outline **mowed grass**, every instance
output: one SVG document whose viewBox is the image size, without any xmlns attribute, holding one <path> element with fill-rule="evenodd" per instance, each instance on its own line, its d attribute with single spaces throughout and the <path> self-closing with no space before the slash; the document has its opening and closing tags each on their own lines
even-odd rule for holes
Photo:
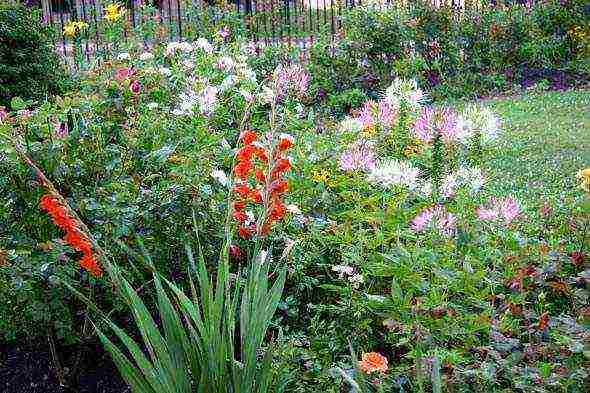
<svg viewBox="0 0 590 393">
<path fill-rule="evenodd" d="M 545 200 L 559 210 L 569 210 L 582 198 L 583 194 L 575 174 L 583 167 L 590 167 L 590 91 L 571 91 L 569 92 L 549 92 L 537 94 L 533 93 L 518 97 L 491 100 L 484 103 L 497 113 L 502 119 L 504 133 L 498 149 L 494 152 L 484 164 L 489 180 L 490 190 L 500 195 L 516 195 L 527 210 L 536 210 Z"/>
</svg>

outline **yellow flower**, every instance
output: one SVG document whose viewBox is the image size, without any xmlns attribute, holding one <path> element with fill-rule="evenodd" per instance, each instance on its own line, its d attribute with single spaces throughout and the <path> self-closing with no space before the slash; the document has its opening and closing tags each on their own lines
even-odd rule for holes
<svg viewBox="0 0 590 393">
<path fill-rule="evenodd" d="M 582 181 L 581 186 L 586 192 L 590 193 L 590 166 L 589 168 L 588 168 L 578 171 L 578 176 Z"/>
<path fill-rule="evenodd" d="M 368 137 L 375 134 L 376 133 L 376 129 L 375 125 L 370 125 L 366 127 L 365 127 L 362 133 L 362 134 L 364 137 Z"/>
<path fill-rule="evenodd" d="M 69 21 L 63 28 L 63 33 L 65 37 L 71 38 L 75 36 L 78 30 L 77 23 L 72 21 Z"/>
<path fill-rule="evenodd" d="M 329 172 L 325 169 L 318 171 L 314 171 L 311 178 L 314 182 L 319 183 L 328 183 L 329 177 Z"/>
<path fill-rule="evenodd" d="M 82 21 L 78 21 L 77 23 L 76 21 L 76 26 L 79 31 L 81 31 L 85 29 L 89 25 L 86 22 Z"/>
<path fill-rule="evenodd" d="M 121 8 L 118 4 L 114 3 L 112 3 L 105 7 L 105 12 L 104 19 L 111 23 L 118 21 L 123 15 L 125 10 Z"/>
<path fill-rule="evenodd" d="M 407 145 L 404 149 L 404 150 L 403 154 L 407 157 L 409 157 L 418 154 L 420 151 L 420 147 L 415 145 Z"/>
</svg>

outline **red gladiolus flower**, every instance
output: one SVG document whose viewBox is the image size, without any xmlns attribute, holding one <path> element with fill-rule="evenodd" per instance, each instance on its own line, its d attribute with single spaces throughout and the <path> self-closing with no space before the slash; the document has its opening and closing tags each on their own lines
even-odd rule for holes
<svg viewBox="0 0 590 393">
<path fill-rule="evenodd" d="M 285 158 L 279 158 L 276 162 L 276 163 L 272 171 L 273 176 L 275 176 L 287 171 L 291 168 L 291 164 L 289 160 Z"/>
<path fill-rule="evenodd" d="M 275 221 L 279 220 L 283 218 L 286 212 L 286 208 L 282 202 L 280 201 L 276 201 L 273 205 L 270 210 L 269 217 L 271 221 Z"/>
<path fill-rule="evenodd" d="M 283 151 L 287 150 L 293 146 L 294 139 L 293 136 L 286 134 L 281 134 L 280 139 L 278 145 L 278 150 Z"/>
<path fill-rule="evenodd" d="M 235 260 L 238 260 L 242 258 L 243 254 L 243 253 L 239 246 L 235 244 L 230 244 L 229 249 L 229 253 L 231 258 Z"/>
<path fill-rule="evenodd" d="M 235 192 L 239 195 L 244 198 L 246 198 L 250 192 L 250 188 L 245 184 L 239 184 L 234 187 L 234 192 Z"/>
<path fill-rule="evenodd" d="M 257 139 L 257 135 L 255 132 L 247 130 L 248 131 L 245 131 L 241 134 L 240 139 L 245 145 L 250 145 L 253 141 Z"/>
<path fill-rule="evenodd" d="M 92 246 L 90 241 L 86 235 L 79 229 L 79 223 L 75 218 L 70 216 L 66 207 L 62 205 L 60 201 L 52 195 L 48 194 L 42 197 L 40 201 L 40 208 L 49 214 L 56 226 L 66 232 L 64 240 L 67 243 L 75 250 L 84 254 L 79 262 L 82 267 L 95 277 L 101 277 L 102 271 L 96 260 L 92 250 Z"/>
<path fill-rule="evenodd" d="M 251 228 L 240 226 L 238 230 L 238 234 L 241 238 L 245 239 L 249 239 L 254 233 L 254 230 Z"/>
<path fill-rule="evenodd" d="M 250 161 L 256 149 L 253 145 L 247 145 L 238 150 L 238 151 L 236 155 L 236 160 L 240 162 L 246 161 Z"/>
<path fill-rule="evenodd" d="M 241 201 L 235 201 L 233 207 L 234 205 L 234 209 L 240 211 L 245 209 L 245 202 Z"/>
<path fill-rule="evenodd" d="M 273 181 L 270 185 L 269 190 L 271 194 L 274 194 L 279 195 L 285 193 L 288 189 L 288 182 L 282 179 L 278 179 Z"/>
<path fill-rule="evenodd" d="M 266 152 L 263 148 L 256 148 L 254 152 L 254 155 L 260 160 L 266 162 L 268 161 L 268 156 Z"/>
<path fill-rule="evenodd" d="M 266 182 L 266 178 L 262 170 L 258 169 L 256 169 L 255 173 L 255 177 L 259 182 L 264 183 Z"/>
<path fill-rule="evenodd" d="M 81 267 L 82 267 L 95 277 L 99 277 L 102 275 L 102 271 L 95 258 L 94 255 L 90 254 L 85 254 L 79 262 Z"/>
<path fill-rule="evenodd" d="M 256 189 L 252 189 L 250 193 L 248 195 L 248 199 L 254 203 L 262 203 L 263 199 L 260 190 Z"/>
<path fill-rule="evenodd" d="M 234 171 L 237 177 L 241 179 L 245 179 L 250 171 L 253 167 L 253 165 L 251 161 L 243 161 L 239 163 L 234 167 Z"/>
<path fill-rule="evenodd" d="M 237 210 L 235 211 L 234 211 L 232 215 L 235 220 L 242 223 L 246 221 L 247 217 L 246 213 L 242 211 Z"/>
</svg>

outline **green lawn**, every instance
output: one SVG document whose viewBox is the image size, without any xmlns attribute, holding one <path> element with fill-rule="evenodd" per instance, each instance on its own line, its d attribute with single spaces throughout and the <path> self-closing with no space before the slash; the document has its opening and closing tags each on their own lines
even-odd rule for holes
<svg viewBox="0 0 590 393">
<path fill-rule="evenodd" d="M 538 206 L 541 201 L 548 200 L 556 207 L 564 207 L 571 206 L 575 199 L 581 198 L 582 193 L 578 186 L 575 174 L 581 167 L 590 167 L 590 91 L 574 91 L 570 92 L 552 92 L 537 94 L 529 94 L 519 97 L 489 100 L 485 103 L 502 117 L 504 134 L 500 147 L 485 164 L 490 177 L 491 187 L 502 194 L 514 194 L 528 207 Z"/>
</svg>

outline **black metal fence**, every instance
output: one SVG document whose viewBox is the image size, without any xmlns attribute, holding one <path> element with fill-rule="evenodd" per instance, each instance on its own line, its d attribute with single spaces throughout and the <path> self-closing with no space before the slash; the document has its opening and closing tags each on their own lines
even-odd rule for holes
<svg viewBox="0 0 590 393">
<path fill-rule="evenodd" d="M 313 41 L 319 33 L 336 34 L 341 26 L 341 17 L 347 8 L 352 8 L 364 2 L 370 2 L 376 7 L 410 7 L 414 0 L 235 0 L 225 5 L 211 4 L 216 0 L 127 0 L 117 2 L 125 7 L 125 27 L 123 33 L 126 38 L 133 31 L 146 34 L 144 27 L 149 26 L 156 30 L 157 35 L 168 40 L 179 40 L 195 38 L 212 25 L 220 25 L 225 19 L 231 26 L 231 20 L 240 21 L 239 25 L 245 26 L 245 32 L 252 42 L 263 45 L 280 42 L 288 42 L 303 46 Z M 28 0 L 32 4 L 42 8 L 45 22 L 55 28 L 55 41 L 58 51 L 66 56 L 71 56 L 74 52 L 72 42 L 64 32 L 64 28 L 72 21 L 83 21 L 89 26 L 82 34 L 81 45 L 86 59 L 102 50 L 105 40 L 105 32 L 102 20 L 105 16 L 105 10 L 114 0 Z M 430 0 L 435 5 L 449 5 L 458 10 L 481 7 L 484 0 Z"/>
</svg>

